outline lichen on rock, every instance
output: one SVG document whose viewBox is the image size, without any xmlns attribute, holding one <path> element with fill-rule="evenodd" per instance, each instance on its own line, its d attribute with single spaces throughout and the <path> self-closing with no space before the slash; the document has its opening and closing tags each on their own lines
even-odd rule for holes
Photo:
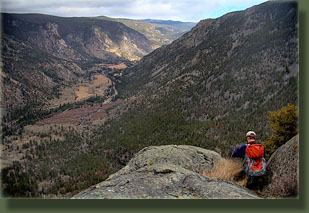
<svg viewBox="0 0 309 213">
<path fill-rule="evenodd" d="M 296 135 L 273 153 L 267 164 L 267 174 L 264 178 L 264 183 L 268 184 L 263 188 L 261 193 L 268 197 L 298 197 L 298 182 L 299 170 L 298 172 L 299 164 L 299 135 Z"/>
<path fill-rule="evenodd" d="M 219 154 L 213 151 L 204 149 L 198 147 L 182 145 L 178 146 L 174 145 L 167 145 L 165 146 L 154 146 L 146 147 L 136 154 L 124 168 L 113 174 L 106 180 L 81 192 L 73 197 L 75 199 L 199 199 L 236 199 L 240 198 L 251 199 L 259 198 L 256 194 L 245 188 L 239 186 L 231 182 L 226 182 L 220 179 L 213 178 L 202 176 L 200 171 L 211 170 L 216 163 L 222 158 Z"/>
</svg>

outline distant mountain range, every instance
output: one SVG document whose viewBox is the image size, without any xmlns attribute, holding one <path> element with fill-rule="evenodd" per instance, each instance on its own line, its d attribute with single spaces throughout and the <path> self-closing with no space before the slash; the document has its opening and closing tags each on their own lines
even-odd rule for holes
<svg viewBox="0 0 309 213">
<path fill-rule="evenodd" d="M 184 22 L 168 20 L 157 20 L 149 19 L 137 20 L 117 18 L 111 18 L 102 16 L 97 18 L 101 19 L 105 19 L 120 22 L 137 31 L 143 34 L 150 40 L 152 44 L 152 48 L 155 49 L 163 45 L 170 44 L 174 40 L 178 38 L 185 33 L 192 29 L 197 23 L 193 22 Z"/>
<path fill-rule="evenodd" d="M 155 24 L 164 25 L 171 27 L 173 31 L 185 32 L 189 30 L 187 29 L 191 29 L 198 23 L 192 22 L 185 22 L 169 20 L 161 20 L 147 19 L 143 19 L 145 20 L 140 20 L 142 21 Z"/>
</svg>

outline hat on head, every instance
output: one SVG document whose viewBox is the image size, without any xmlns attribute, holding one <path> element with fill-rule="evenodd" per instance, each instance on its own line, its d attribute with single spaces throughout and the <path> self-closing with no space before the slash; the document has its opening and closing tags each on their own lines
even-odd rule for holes
<svg viewBox="0 0 309 213">
<path fill-rule="evenodd" d="M 254 131 L 250 131 L 246 133 L 246 137 L 250 136 L 251 137 L 256 137 L 256 133 Z"/>
<path fill-rule="evenodd" d="M 256 138 L 255 140 L 256 136 L 256 133 L 252 131 L 250 131 L 246 133 L 246 137 L 251 137 L 248 139 L 248 143 L 251 144 L 257 143 L 256 142 Z"/>
</svg>

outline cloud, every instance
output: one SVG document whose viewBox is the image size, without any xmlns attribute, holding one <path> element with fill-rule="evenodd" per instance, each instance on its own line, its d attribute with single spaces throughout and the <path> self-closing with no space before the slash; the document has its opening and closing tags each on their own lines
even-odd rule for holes
<svg viewBox="0 0 309 213">
<path fill-rule="evenodd" d="M 2 12 L 21 13 L 41 13 L 60 16 L 98 16 L 103 15 L 113 17 L 117 17 L 141 19 L 149 18 L 156 19 L 169 19 L 187 21 L 198 21 L 207 18 L 215 18 L 233 10 L 241 10 L 266 1 L 266 0 L 196 0 L 29 0 L 2 0 Z"/>
</svg>

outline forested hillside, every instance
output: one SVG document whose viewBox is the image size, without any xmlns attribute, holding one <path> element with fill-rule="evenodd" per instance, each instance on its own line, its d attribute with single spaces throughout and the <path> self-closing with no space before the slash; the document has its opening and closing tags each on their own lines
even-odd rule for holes
<svg viewBox="0 0 309 213">
<path fill-rule="evenodd" d="M 169 45 L 161 48 L 144 57 L 137 65 L 125 71 L 123 82 L 118 88 L 121 97 L 125 98 L 133 95 L 137 98 L 128 107 L 132 110 L 119 120 L 117 126 L 127 122 L 121 134 L 116 134 L 116 141 L 124 141 L 132 133 L 132 143 L 140 144 L 147 143 L 189 143 L 213 149 L 217 148 L 224 153 L 228 152 L 228 146 L 244 142 L 244 134 L 249 128 L 259 133 L 259 140 L 264 141 L 270 134 L 267 116 L 267 112 L 279 109 L 289 103 L 297 105 L 298 52 L 297 45 L 297 3 L 288 3 L 268 2 L 243 11 L 230 13 L 217 19 L 203 20 L 189 32 Z M 149 129 L 154 134 L 148 134 L 141 142 L 138 136 Z"/>
</svg>

